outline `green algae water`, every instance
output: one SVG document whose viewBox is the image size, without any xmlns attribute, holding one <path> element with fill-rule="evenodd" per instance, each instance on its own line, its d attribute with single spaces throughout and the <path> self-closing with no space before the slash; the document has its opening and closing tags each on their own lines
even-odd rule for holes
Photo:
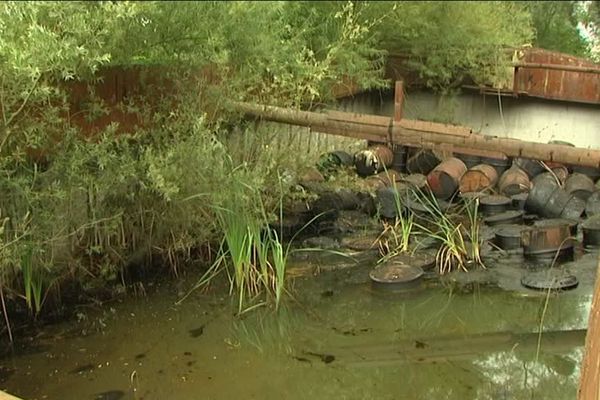
<svg viewBox="0 0 600 400">
<path fill-rule="evenodd" d="M 522 289 L 518 280 L 526 267 L 502 262 L 469 277 L 470 283 L 457 285 L 455 279 L 442 280 L 430 271 L 419 286 L 405 291 L 377 291 L 372 287 L 367 274 L 373 265 L 368 259 L 338 268 L 320 268 L 320 274 L 296 277 L 291 285 L 293 296 L 278 313 L 261 308 L 238 317 L 225 288 L 216 287 L 207 293 L 195 292 L 179 306 L 175 305 L 181 294 L 173 284 L 165 283 L 146 288 L 147 296 L 127 298 L 98 308 L 82 310 L 77 320 L 49 326 L 2 360 L 2 389 L 26 399 L 112 399 L 413 399 L 575 399 L 596 266 L 596 255 L 586 255 L 568 266 L 581 282 L 576 289 L 556 294 Z M 306 270 L 307 260 L 291 260 L 289 271 Z M 327 260 L 322 265 L 332 267 L 334 260 Z"/>
</svg>

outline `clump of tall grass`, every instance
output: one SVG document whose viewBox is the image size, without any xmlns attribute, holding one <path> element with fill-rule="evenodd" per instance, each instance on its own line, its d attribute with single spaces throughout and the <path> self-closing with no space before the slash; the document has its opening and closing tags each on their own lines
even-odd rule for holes
<svg viewBox="0 0 600 400">
<path fill-rule="evenodd" d="M 285 279 L 287 259 L 290 252 L 290 244 L 284 246 L 276 231 L 269 225 L 270 217 L 257 189 L 245 183 L 242 170 L 238 170 L 231 178 L 232 191 L 222 204 L 213 206 L 218 226 L 223 235 L 218 256 L 216 260 L 193 288 L 193 290 L 208 284 L 221 272 L 226 272 L 230 285 L 230 294 L 237 295 L 237 308 L 239 314 L 272 303 L 278 310 L 285 291 Z M 282 196 L 279 203 L 280 215 L 282 207 Z"/>
<path fill-rule="evenodd" d="M 419 190 L 414 192 L 419 200 L 426 210 L 426 214 L 423 218 L 423 223 L 414 223 L 426 236 L 440 242 L 440 246 L 436 256 L 436 264 L 441 275 L 457 269 L 468 272 L 469 265 L 474 264 L 483 266 L 480 253 L 481 240 L 479 235 L 478 206 L 477 202 L 468 204 L 456 214 L 459 215 L 465 211 L 468 219 L 468 227 L 459 221 L 455 216 L 443 211 L 434 195 L 430 192 Z"/>
<path fill-rule="evenodd" d="M 393 222 L 383 221 L 383 230 L 377 241 L 378 241 L 381 255 L 380 263 L 398 255 L 409 251 L 411 240 L 415 230 L 415 223 L 414 212 L 408 208 L 403 206 L 397 184 L 393 180 L 392 188 L 396 218 L 394 218 Z"/>
</svg>

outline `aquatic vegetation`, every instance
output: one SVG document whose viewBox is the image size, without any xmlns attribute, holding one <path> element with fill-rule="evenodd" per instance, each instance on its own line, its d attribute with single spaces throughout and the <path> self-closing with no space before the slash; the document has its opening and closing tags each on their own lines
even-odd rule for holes
<svg viewBox="0 0 600 400">
<path fill-rule="evenodd" d="M 441 210 L 439 203 L 432 193 L 419 190 L 414 191 L 416 197 L 427 212 L 423 222 L 414 222 L 424 235 L 441 242 L 436 258 L 436 263 L 440 273 L 443 274 L 456 269 L 467 271 L 469 263 L 474 263 L 478 265 L 482 265 L 480 254 L 479 222 L 477 218 L 477 206 L 467 205 L 466 209 L 469 221 L 467 228 L 452 215 Z M 467 239 L 471 239 L 470 245 Z"/>
<path fill-rule="evenodd" d="M 415 233 L 415 219 L 414 212 L 403 205 L 396 181 L 392 178 L 392 184 L 395 213 L 396 217 L 392 223 L 385 221 L 382 222 L 383 226 L 383 230 L 377 240 L 382 257 L 380 263 L 402 253 L 408 252 L 411 243 L 411 239 Z"/>
</svg>

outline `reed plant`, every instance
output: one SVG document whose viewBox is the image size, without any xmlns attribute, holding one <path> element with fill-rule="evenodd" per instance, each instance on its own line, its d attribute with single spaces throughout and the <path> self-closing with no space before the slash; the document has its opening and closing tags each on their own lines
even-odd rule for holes
<svg viewBox="0 0 600 400">
<path fill-rule="evenodd" d="M 227 200 L 223 206 L 214 206 L 214 213 L 223 236 L 218 256 L 215 261 L 192 289 L 192 291 L 208 284 L 223 270 L 227 274 L 230 285 L 230 294 L 237 295 L 237 310 L 239 315 L 273 301 L 275 309 L 279 309 L 285 290 L 285 277 L 287 261 L 293 237 L 285 247 L 276 231 L 269 224 L 271 219 L 258 190 L 245 183 L 242 178 L 231 183 L 238 193 Z M 283 192 L 281 192 L 279 207 L 280 218 L 282 212 Z M 183 301 L 191 292 L 178 302 Z"/>
<path fill-rule="evenodd" d="M 382 257 L 378 262 L 383 262 L 398 255 L 409 251 L 412 237 L 415 232 L 415 221 L 414 212 L 408 208 L 403 206 L 396 182 L 392 179 L 392 183 L 395 213 L 396 216 L 392 222 L 383 221 L 383 230 L 378 239 L 379 246 Z"/>
<path fill-rule="evenodd" d="M 436 263 L 440 273 L 444 274 L 456 269 L 466 271 L 470 263 L 482 265 L 480 254 L 480 246 L 479 225 L 476 206 L 468 205 L 465 209 L 470 225 L 466 227 L 449 213 L 443 211 L 434 195 L 430 192 L 421 190 L 413 190 L 416 196 L 427 212 L 422 221 L 414 223 L 425 235 L 436 240 L 441 243 L 436 256 Z M 472 244 L 468 244 L 469 238 Z"/>
</svg>

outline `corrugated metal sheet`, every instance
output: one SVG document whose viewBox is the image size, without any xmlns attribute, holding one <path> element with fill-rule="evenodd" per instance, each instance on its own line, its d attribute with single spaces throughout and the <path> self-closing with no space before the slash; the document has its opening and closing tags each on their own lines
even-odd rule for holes
<svg viewBox="0 0 600 400">
<path fill-rule="evenodd" d="M 515 69 L 515 93 L 525 93 L 530 96 L 548 99 L 596 104 L 600 104 L 600 74 L 591 72 L 584 72 L 564 71 L 545 68 L 535 68 L 521 67 Z M 598 68 L 600 66 L 584 59 L 556 52 L 533 48 L 525 51 L 520 61 L 527 63 L 540 63 L 544 64 Z"/>
</svg>

